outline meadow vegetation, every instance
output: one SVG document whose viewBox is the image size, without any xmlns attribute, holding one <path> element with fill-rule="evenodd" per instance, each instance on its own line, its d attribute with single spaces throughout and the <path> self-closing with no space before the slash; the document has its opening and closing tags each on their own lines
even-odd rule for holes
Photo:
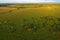
<svg viewBox="0 0 60 40">
<path fill-rule="evenodd" d="M 14 4 L 16 5 L 11 5 L 1 7 L 3 6 L 0 7 L 1 12 L 0 10 L 0 40 L 60 40 L 60 5 L 58 4 Z"/>
</svg>

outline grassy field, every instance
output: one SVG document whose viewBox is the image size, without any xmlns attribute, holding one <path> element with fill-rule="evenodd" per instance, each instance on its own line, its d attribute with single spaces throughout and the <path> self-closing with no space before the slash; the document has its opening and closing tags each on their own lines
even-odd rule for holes
<svg viewBox="0 0 60 40">
<path fill-rule="evenodd" d="M 1 6 L 0 7 L 0 40 L 60 40 L 60 4 L 13 4 L 15 5 Z"/>
</svg>

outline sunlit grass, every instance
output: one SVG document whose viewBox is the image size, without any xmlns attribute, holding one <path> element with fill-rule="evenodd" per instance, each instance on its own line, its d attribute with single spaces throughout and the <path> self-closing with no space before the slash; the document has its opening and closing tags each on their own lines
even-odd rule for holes
<svg viewBox="0 0 60 40">
<path fill-rule="evenodd" d="M 60 31 L 60 16 L 59 16 L 60 11 L 59 11 L 60 9 L 56 7 L 50 6 L 49 5 L 48 6 L 45 5 L 45 6 L 40 6 L 39 4 L 37 7 L 36 5 L 31 5 L 32 7 L 30 7 L 30 5 L 27 5 L 27 6 L 25 5 L 26 7 L 23 8 L 23 7 L 20 7 L 20 5 L 18 5 L 18 7 L 15 7 L 16 5 L 15 6 L 13 5 L 13 7 L 10 7 L 10 8 L 8 7 L 5 8 L 5 7 L 2 7 L 2 8 L 0 7 L 1 9 L 0 9 L 3 14 L 0 14 L 0 40 L 58 40 L 59 39 L 60 40 L 59 31 Z M 23 4 L 22 5 L 23 5 Z M 55 5 L 56 6 L 56 5 Z M 58 6 L 59 6 L 59 5 Z M 29 7 L 28 6 L 29 6 Z M 2 9 L 2 10 L 1 9 Z M 5 10 L 5 11 L 4 10 Z M 8 11 L 9 10 L 9 11 Z M 5 13 L 5 14 L 4 14 Z M 57 38 L 58 37 L 58 38 Z"/>
</svg>

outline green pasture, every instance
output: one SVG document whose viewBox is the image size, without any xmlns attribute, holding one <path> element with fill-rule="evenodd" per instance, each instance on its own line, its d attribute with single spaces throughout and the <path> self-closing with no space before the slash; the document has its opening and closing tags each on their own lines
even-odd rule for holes
<svg viewBox="0 0 60 40">
<path fill-rule="evenodd" d="M 60 5 L 49 6 L 49 5 L 48 6 L 43 6 L 43 7 L 36 7 L 34 6 L 36 8 L 27 7 L 27 8 L 18 8 L 18 7 L 16 7 L 17 9 L 16 10 L 9 10 L 8 12 L 0 12 L 0 40 L 60 40 L 60 36 L 59 36 L 60 35 Z M 23 4 L 22 4 L 23 5 Z M 33 5 L 32 6 L 33 6 Z"/>
</svg>

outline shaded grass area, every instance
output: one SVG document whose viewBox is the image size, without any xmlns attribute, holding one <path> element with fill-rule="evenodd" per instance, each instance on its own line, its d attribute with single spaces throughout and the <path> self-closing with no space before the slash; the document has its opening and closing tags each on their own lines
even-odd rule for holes
<svg viewBox="0 0 60 40">
<path fill-rule="evenodd" d="M 49 9 L 46 10 L 44 8 L 42 9 L 41 8 L 38 9 L 38 8 L 37 9 L 34 9 L 34 8 L 31 9 L 31 8 L 30 9 L 29 8 L 28 9 L 27 8 L 18 9 L 19 10 L 9 11 L 2 14 L 0 14 L 0 40 L 60 40 L 60 36 L 59 35 L 60 35 L 60 16 L 59 16 L 59 13 L 60 13 L 58 9 L 55 10 L 52 10 L 52 9 L 50 10 Z M 52 11 L 51 11 L 52 10 Z"/>
</svg>

